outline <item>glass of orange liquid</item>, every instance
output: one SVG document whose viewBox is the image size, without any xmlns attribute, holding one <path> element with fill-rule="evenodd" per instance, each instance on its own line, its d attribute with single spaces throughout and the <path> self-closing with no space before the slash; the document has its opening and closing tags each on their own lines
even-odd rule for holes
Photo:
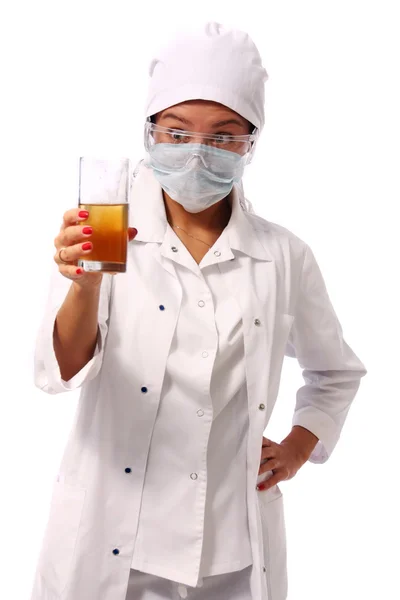
<svg viewBox="0 0 400 600">
<path fill-rule="evenodd" d="M 79 165 L 79 208 L 89 212 L 89 218 L 84 222 L 84 226 L 91 226 L 93 230 L 90 240 L 93 245 L 92 251 L 79 259 L 78 264 L 87 271 L 115 272 L 119 273 L 126 272 L 128 235 L 128 220 L 130 173 L 130 162 L 128 158 L 114 159 L 100 159 L 81 157 Z"/>
</svg>

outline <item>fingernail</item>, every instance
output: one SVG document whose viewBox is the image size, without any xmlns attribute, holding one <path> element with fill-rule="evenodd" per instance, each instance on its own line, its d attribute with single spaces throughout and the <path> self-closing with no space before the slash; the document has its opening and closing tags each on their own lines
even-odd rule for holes
<svg viewBox="0 0 400 600">
<path fill-rule="evenodd" d="M 88 226 L 84 227 L 83 226 L 82 233 L 87 235 L 92 234 L 93 230 L 92 227 Z"/>
<path fill-rule="evenodd" d="M 81 218 L 87 218 L 89 216 L 89 212 L 83 210 L 79 212 L 78 215 Z"/>
<path fill-rule="evenodd" d="M 82 274 L 83 270 L 80 268 L 79 267 L 76 271 L 77 276 L 78 275 Z"/>
<path fill-rule="evenodd" d="M 133 235 L 136 236 L 138 232 L 139 231 L 135 228 L 133 228 Z"/>
<path fill-rule="evenodd" d="M 82 244 L 82 248 L 84 251 L 89 250 L 92 248 L 92 244 L 89 242 Z"/>
<path fill-rule="evenodd" d="M 265 489 L 265 485 L 261 484 L 257 486 L 257 488 L 260 492 L 261 491 Z"/>
</svg>

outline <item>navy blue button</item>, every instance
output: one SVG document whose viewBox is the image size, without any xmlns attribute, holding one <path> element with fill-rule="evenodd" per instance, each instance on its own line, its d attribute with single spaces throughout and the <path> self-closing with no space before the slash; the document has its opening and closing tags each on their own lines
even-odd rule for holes
<svg viewBox="0 0 400 600">
<path fill-rule="evenodd" d="M 125 472 L 127 473 L 131 473 L 131 468 L 125 468 Z"/>
<path fill-rule="evenodd" d="M 142 387 L 141 390 L 142 393 L 147 393 L 148 389 L 147 387 Z"/>
<path fill-rule="evenodd" d="M 118 549 L 114 549 L 113 552 L 114 555 L 118 555 L 119 554 L 119 550 Z"/>
<path fill-rule="evenodd" d="M 162 305 L 159 306 L 160 311 L 164 311 L 165 309 L 166 308 Z"/>
</svg>

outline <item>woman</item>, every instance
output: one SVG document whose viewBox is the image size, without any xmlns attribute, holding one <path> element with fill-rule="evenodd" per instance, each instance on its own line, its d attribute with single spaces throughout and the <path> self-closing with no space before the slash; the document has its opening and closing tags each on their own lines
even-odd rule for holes
<svg viewBox="0 0 400 600">
<path fill-rule="evenodd" d="M 36 348 L 35 382 L 45 392 L 54 394 L 82 387 L 77 414 L 54 487 L 52 504 L 35 579 L 32 600 L 145 600 L 187 598 L 194 600 L 285 600 L 287 593 L 285 531 L 280 481 L 292 478 L 306 461 L 325 462 L 332 452 L 366 368 L 346 343 L 311 248 L 290 231 L 254 215 L 242 194 L 241 178 L 264 124 L 264 83 L 267 77 L 256 48 L 247 35 L 210 22 L 203 30 L 176 38 L 151 64 L 145 131 L 146 160 L 139 165 L 132 188 L 127 274 L 115 276 L 81 271 L 75 261 L 91 248 L 91 229 L 84 226 L 88 214 L 75 209 L 67 211 L 55 242 L 57 271 Z M 277 397 L 284 354 L 298 359 L 306 384 L 298 392 L 291 431 L 280 444 L 263 437 Z"/>
</svg>

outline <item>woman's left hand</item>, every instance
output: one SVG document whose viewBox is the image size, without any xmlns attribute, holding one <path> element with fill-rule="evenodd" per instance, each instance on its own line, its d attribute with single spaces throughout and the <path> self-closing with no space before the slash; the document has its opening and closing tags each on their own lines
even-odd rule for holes
<svg viewBox="0 0 400 600">
<path fill-rule="evenodd" d="M 259 474 L 260 475 L 268 471 L 272 471 L 272 476 L 266 481 L 259 484 L 258 489 L 264 491 L 271 488 L 281 481 L 288 480 L 294 477 L 298 471 L 308 459 L 311 451 L 305 453 L 303 447 L 297 443 L 293 443 L 288 439 L 281 442 L 280 444 L 263 437 L 261 459 L 261 461 L 268 459 L 265 463 L 260 465 Z M 314 435 L 313 437 L 317 441 L 319 440 Z"/>
</svg>

